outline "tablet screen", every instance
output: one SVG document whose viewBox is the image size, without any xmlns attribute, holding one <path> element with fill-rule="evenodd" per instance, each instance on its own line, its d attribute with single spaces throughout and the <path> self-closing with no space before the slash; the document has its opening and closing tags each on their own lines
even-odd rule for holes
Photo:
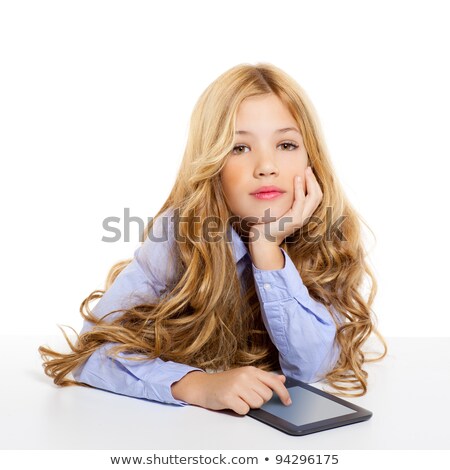
<svg viewBox="0 0 450 470">
<path fill-rule="evenodd" d="M 292 400 L 292 405 L 285 406 L 281 401 L 275 392 L 271 399 L 260 408 L 276 416 L 297 426 L 299 426 L 348 414 L 357 413 L 357 411 L 340 404 L 318 394 L 297 386 L 287 388 Z"/>
</svg>

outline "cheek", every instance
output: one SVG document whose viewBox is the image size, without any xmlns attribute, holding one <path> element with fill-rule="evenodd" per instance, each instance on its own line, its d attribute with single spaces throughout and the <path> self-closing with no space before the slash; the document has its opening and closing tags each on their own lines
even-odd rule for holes
<svg viewBox="0 0 450 470">
<path fill-rule="evenodd" d="M 222 182 L 223 188 L 225 193 L 231 196 L 236 193 L 238 193 L 242 184 L 242 172 L 239 168 L 235 168 L 231 166 L 224 168 L 222 175 Z"/>
</svg>

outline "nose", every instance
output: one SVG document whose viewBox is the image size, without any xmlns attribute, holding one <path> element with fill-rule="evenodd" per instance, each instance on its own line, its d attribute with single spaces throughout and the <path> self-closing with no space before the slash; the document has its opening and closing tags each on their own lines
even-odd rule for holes
<svg viewBox="0 0 450 470">
<path fill-rule="evenodd" d="M 274 161 L 274 159 L 269 156 L 259 158 L 257 163 L 255 167 L 255 172 L 254 176 L 257 177 L 273 175 L 278 175 L 279 171 Z"/>
</svg>

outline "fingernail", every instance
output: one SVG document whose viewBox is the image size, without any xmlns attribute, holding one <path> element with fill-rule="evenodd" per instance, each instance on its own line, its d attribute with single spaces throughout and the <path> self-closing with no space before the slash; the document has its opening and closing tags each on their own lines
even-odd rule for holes
<svg viewBox="0 0 450 470">
<path fill-rule="evenodd" d="M 301 179 L 300 175 L 299 177 L 298 175 L 296 178 L 297 183 L 300 183 Z"/>
<path fill-rule="evenodd" d="M 289 398 L 286 403 L 288 404 L 286 405 L 291 405 L 292 404 L 292 400 Z"/>
</svg>

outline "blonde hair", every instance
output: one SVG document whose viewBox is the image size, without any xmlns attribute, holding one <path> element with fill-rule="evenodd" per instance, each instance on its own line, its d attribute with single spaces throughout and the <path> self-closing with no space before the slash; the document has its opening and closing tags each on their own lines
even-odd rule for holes
<svg viewBox="0 0 450 470">
<path fill-rule="evenodd" d="M 281 245 L 291 258 L 311 296 L 328 308 L 337 328 L 336 340 L 342 349 L 337 364 L 324 377 L 327 383 L 344 393 L 333 392 L 341 396 L 361 396 L 367 392 L 367 373 L 363 368 L 364 363 L 382 359 L 387 353 L 386 343 L 374 324 L 375 316 L 371 308 L 377 289 L 376 280 L 368 265 L 362 238 L 361 223 L 367 225 L 348 201 L 333 171 L 315 110 L 302 88 L 284 71 L 268 63 L 237 65 L 221 75 L 204 90 L 193 109 L 185 152 L 175 183 L 165 203 L 143 232 L 146 238 L 157 217 L 175 207 L 183 220 L 203 220 L 212 214 L 224 223 L 232 218 L 223 195 L 220 174 L 233 147 L 236 115 L 240 103 L 247 97 L 272 93 L 282 100 L 299 126 L 311 165 L 323 192 L 323 198 L 310 222 L 285 239 Z M 118 343 L 108 354 L 113 358 L 121 352 L 142 353 L 146 359 L 159 358 L 199 367 L 224 370 L 250 365 L 269 371 L 280 369 L 277 349 L 271 341 L 262 320 L 261 309 L 253 281 L 243 296 L 230 244 L 225 241 L 210 243 L 204 240 L 199 225 L 189 222 L 178 227 L 183 243 L 176 241 L 174 246 L 177 274 L 176 281 L 166 294 L 153 303 L 141 304 L 122 310 L 123 314 L 111 322 L 105 317 L 95 318 L 88 303 L 101 297 L 131 260 L 122 261 L 112 266 L 107 276 L 105 290 L 95 290 L 81 303 L 80 312 L 83 318 L 93 323 L 93 328 L 79 336 L 75 345 L 62 330 L 72 352 L 64 354 L 43 346 L 38 349 L 44 361 L 45 372 L 58 385 L 87 385 L 65 377 L 87 360 L 93 352 L 107 342 Z M 373 331 L 384 345 L 384 355 L 369 360 L 361 348 Z M 316 222 L 326 220 L 331 207 L 335 221 L 343 216 L 344 220 L 339 227 L 343 237 L 327 236 L 328 225 Z M 364 298 L 361 290 L 366 274 L 371 281 L 368 299 Z"/>
</svg>

